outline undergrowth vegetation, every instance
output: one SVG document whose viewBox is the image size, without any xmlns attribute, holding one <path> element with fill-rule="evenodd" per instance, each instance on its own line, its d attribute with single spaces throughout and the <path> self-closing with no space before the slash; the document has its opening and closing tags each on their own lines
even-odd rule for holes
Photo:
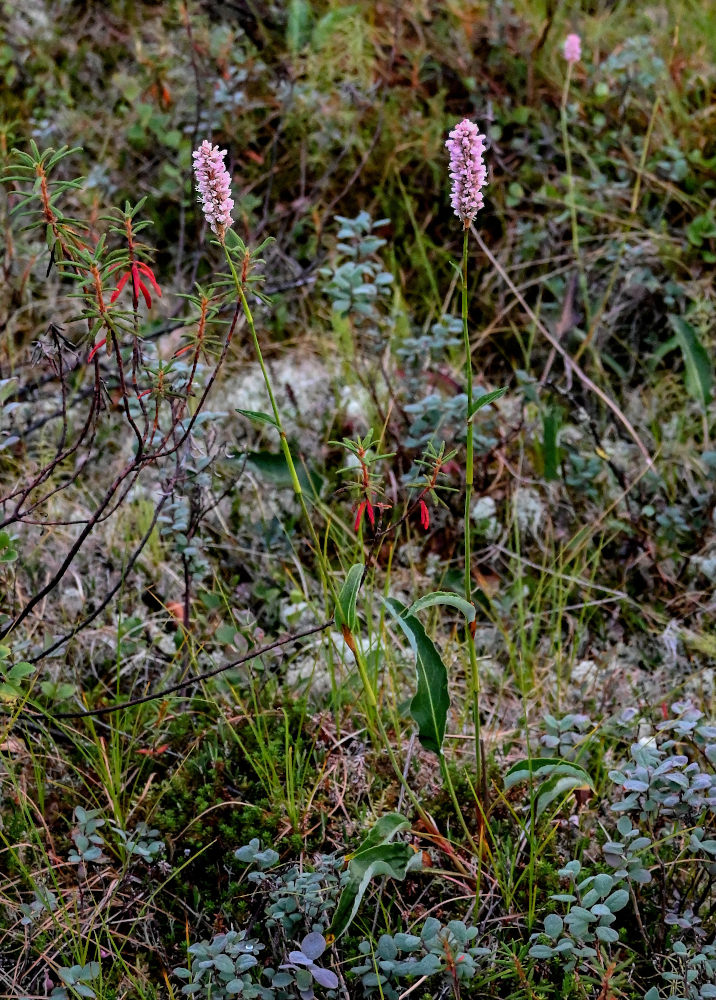
<svg viewBox="0 0 716 1000">
<path fill-rule="evenodd" d="M 648 7 L 622 2 L 267 2 L 0 0 L 0 215 L 3 227 L 0 390 L 0 997 L 98 1000 L 467 997 L 701 1000 L 716 996 L 716 482 L 713 265 L 716 261 L 716 13 L 694 0 L 663 0 Z"/>
</svg>

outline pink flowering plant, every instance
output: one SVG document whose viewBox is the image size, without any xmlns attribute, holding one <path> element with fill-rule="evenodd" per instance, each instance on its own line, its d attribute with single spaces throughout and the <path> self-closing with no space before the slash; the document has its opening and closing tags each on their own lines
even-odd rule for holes
<svg viewBox="0 0 716 1000">
<path fill-rule="evenodd" d="M 227 228 L 231 227 L 233 222 L 231 213 L 235 203 L 231 197 L 231 181 L 229 173 L 224 164 L 224 159 L 227 151 L 212 145 L 208 140 L 204 140 L 198 149 L 192 153 L 198 194 L 206 222 L 222 241 Z"/>
<path fill-rule="evenodd" d="M 22 133 L 59 134 L 73 110 L 41 92 L 96 20 L 111 47 L 121 26 L 148 64 L 158 21 L 181 22 L 184 34 L 153 54 L 142 83 L 120 69 L 97 81 L 109 112 L 97 123 L 83 115 L 83 136 L 90 151 L 115 144 L 111 125 L 129 109 L 133 126 L 85 183 L 73 173 L 79 150 L 13 146 L 0 122 L 6 295 L 0 363 L 0 831 L 3 873 L 0 996 L 122 995 L 285 1000 L 500 996 L 664 1000 L 676 989 L 716 997 L 716 734 L 699 712 L 653 695 L 673 661 L 678 688 L 707 690 L 715 466 L 711 304 L 711 136 L 697 133 L 701 95 L 688 95 L 690 153 L 671 145 L 666 118 L 683 119 L 684 101 L 638 103 L 628 47 L 591 69 L 603 25 L 588 13 L 579 34 L 516 35 L 514 6 L 490 14 L 507 39 L 499 79 L 487 78 L 499 56 L 469 4 L 391 10 L 390 30 L 368 5 L 248 4 L 234 28 L 221 21 L 231 4 L 37 4 L 31 9 L 82 8 L 81 31 L 39 58 L 44 28 L 31 23 L 21 47 L 5 46 L 5 95 L 39 69 Z M 658 471 L 610 392 L 620 380 L 670 466 Z M 624 714 L 619 699 L 640 677 L 636 654 L 622 671 L 631 620 L 649 704 Z M 601 701 L 619 713 L 598 728 L 587 715 L 537 715 Z M 274 79 L 264 80 L 264 57 L 277 38 L 287 40 Z M 689 73 L 673 45 L 667 86 Z M 642 373 L 665 378 L 666 390 L 648 400 Z M 25 32 L 22 4 L 3 4 L 6 20 Z M 409 58 L 384 42 L 421 37 Z M 712 961 L 688 966 L 682 938 Z M 380 73 L 351 71 L 389 51 Z M 530 46 L 528 72 L 514 72 L 515 54 Z M 690 271 L 701 331 L 684 292 Z M 193 921 L 215 940 L 191 945 Z M 265 265 L 266 232 L 282 234 Z M 514 398 L 502 398 L 507 370 L 514 373 Z M 196 73 L 170 63 L 186 50 Z M 676 398 L 682 377 L 690 398 L 684 411 Z M 643 350 L 654 351 L 654 369 L 640 368 Z M 594 808 L 610 780 L 619 792 Z M 646 37 L 635 56 L 656 57 Z M 687 441 L 700 447 L 685 469 Z M 454 109 L 470 93 L 475 111 Z"/>
<path fill-rule="evenodd" d="M 480 133 L 476 124 L 466 119 L 456 125 L 445 144 L 450 156 L 451 203 L 455 213 L 463 223 L 463 252 L 460 272 L 461 284 L 461 310 L 465 359 L 466 405 L 465 419 L 466 425 L 465 492 L 463 545 L 464 549 L 464 597 L 469 606 L 473 606 L 470 526 L 474 475 L 474 418 L 479 409 L 500 397 L 505 389 L 483 395 L 474 401 L 472 348 L 468 320 L 468 281 L 469 231 L 484 203 L 483 191 L 488 180 L 484 159 L 487 138 Z M 480 680 L 472 633 L 467 636 L 471 674 L 477 779 L 479 788 L 484 785 L 484 763 L 481 758 L 480 715 L 479 704 Z"/>
<path fill-rule="evenodd" d="M 325 587 L 328 588 L 329 575 L 312 516 L 309 511 L 304 493 L 284 428 L 281 414 L 270 376 L 265 363 L 252 312 L 246 294 L 246 290 L 259 254 L 273 239 L 268 237 L 252 252 L 234 230 L 231 213 L 234 203 L 231 197 L 231 179 L 224 163 L 225 152 L 205 139 L 193 154 L 197 193 L 205 220 L 217 237 L 217 241 L 224 251 L 231 277 L 219 281 L 220 285 L 231 287 L 236 295 L 236 317 L 240 308 L 246 321 L 265 385 L 271 412 L 266 413 L 241 409 L 236 410 L 249 419 L 273 426 L 278 433 L 282 452 L 289 474 L 294 493 L 301 507 L 313 544 L 317 565 Z"/>
<path fill-rule="evenodd" d="M 65 579 L 66 574 L 91 539 L 94 529 L 114 514 L 137 485 L 145 480 L 163 483 L 151 515 L 152 527 L 178 505 L 194 474 L 185 457 L 199 431 L 208 394 L 225 359 L 244 304 L 237 296 L 233 318 L 218 336 L 218 317 L 227 297 L 224 278 L 193 296 L 197 315 L 182 322 L 189 342 L 165 360 L 146 333 L 162 294 L 160 273 L 154 262 L 155 251 L 146 239 L 151 223 L 142 217 L 147 198 L 100 216 L 90 225 L 64 213 L 62 205 L 82 183 L 64 178 L 73 149 L 41 152 L 33 141 L 27 151 L 16 149 L 3 181 L 10 186 L 13 215 L 25 218 L 29 228 L 42 227 L 47 246 L 47 272 L 56 271 L 59 281 L 70 285 L 69 298 L 80 304 L 68 321 L 69 334 L 53 321 L 37 349 L 62 386 L 63 412 L 62 429 L 53 457 L 42 460 L 26 481 L 15 484 L 0 497 L 3 530 L 19 530 L 46 517 L 57 494 L 80 487 L 87 470 L 104 469 L 103 444 L 106 424 L 118 413 L 132 449 L 97 496 L 59 563 L 35 592 L 31 591 L 12 613 L 0 616 L 0 638 L 11 635 Z M 55 637 L 37 659 L 61 649 L 108 607 L 121 588 L 125 570 L 136 564 L 149 540 L 151 531 L 127 555 L 127 563 L 90 613 L 63 634 Z M 213 152 L 202 175 L 212 220 L 226 245 L 231 206 L 221 185 L 226 179 L 209 169 L 217 157 Z M 229 245 L 245 287 L 259 251 L 250 253 L 237 238 Z M 191 557 L 185 559 L 184 622 L 189 626 L 191 611 Z M 82 407 L 86 408 L 83 420 L 69 419 Z"/>
<path fill-rule="evenodd" d="M 484 204 L 483 190 L 486 184 L 487 175 L 484 162 L 485 136 L 480 133 L 476 124 L 466 119 L 456 125 L 445 144 L 450 154 L 451 203 L 455 213 L 461 220 L 465 229 L 469 227 Z"/>
<path fill-rule="evenodd" d="M 563 50 L 564 57 L 570 65 L 577 63 L 581 58 L 581 40 L 579 35 L 575 33 L 570 33 L 565 40 Z"/>
<path fill-rule="evenodd" d="M 568 101 L 573 69 L 582 56 L 580 35 L 571 32 L 566 38 L 563 45 L 563 54 L 567 64 L 567 70 L 564 82 L 560 107 L 560 122 L 562 142 L 566 166 L 566 174 L 568 189 L 568 202 L 571 226 L 572 246 L 575 259 L 577 263 L 579 286 L 587 324 L 590 325 L 592 312 L 587 286 L 586 276 L 580 243 L 574 181 L 568 118 L 569 110 Z"/>
</svg>

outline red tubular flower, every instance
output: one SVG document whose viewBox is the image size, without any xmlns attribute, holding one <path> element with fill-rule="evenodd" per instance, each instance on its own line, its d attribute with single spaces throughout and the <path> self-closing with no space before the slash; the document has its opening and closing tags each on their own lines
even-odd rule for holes
<svg viewBox="0 0 716 1000">
<path fill-rule="evenodd" d="M 371 527 L 375 527 L 375 515 L 374 508 L 370 500 L 365 499 L 359 504 L 354 524 L 354 530 L 357 532 L 360 526 L 364 513 L 367 512 Z"/>
<path fill-rule="evenodd" d="M 354 531 L 358 532 L 366 506 L 367 501 L 362 501 L 358 507 L 356 516 L 354 524 Z"/>
<path fill-rule="evenodd" d="M 371 525 L 373 528 L 375 525 L 375 516 L 373 507 L 370 500 L 366 500 L 366 508 Z"/>
<path fill-rule="evenodd" d="M 134 301 L 138 301 L 140 291 L 148 308 L 152 306 L 151 297 L 142 277 L 148 278 L 158 296 L 161 297 L 162 292 L 151 269 L 146 263 L 139 261 L 131 261 L 129 268 L 121 278 L 110 298 L 110 302 L 114 304 L 131 275 Z"/>
<path fill-rule="evenodd" d="M 88 356 L 88 363 L 90 363 L 93 359 L 98 350 L 106 344 L 107 339 L 106 337 L 103 339 L 93 347 Z"/>
<path fill-rule="evenodd" d="M 422 526 L 424 530 L 428 530 L 430 521 L 428 508 L 424 500 L 420 498 L 419 505 L 421 526 Z"/>
</svg>

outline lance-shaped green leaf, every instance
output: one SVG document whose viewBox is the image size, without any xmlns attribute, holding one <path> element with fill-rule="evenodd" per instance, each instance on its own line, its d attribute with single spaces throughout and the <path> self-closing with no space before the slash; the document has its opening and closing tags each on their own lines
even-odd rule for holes
<svg viewBox="0 0 716 1000">
<path fill-rule="evenodd" d="M 346 627 L 351 632 L 355 632 L 357 625 L 356 605 L 358 592 L 363 578 L 364 564 L 359 563 L 352 566 L 349 571 L 339 594 L 334 616 L 338 628 Z"/>
<path fill-rule="evenodd" d="M 544 478 L 548 481 L 553 481 L 558 477 L 559 461 L 558 436 L 561 424 L 561 412 L 559 408 L 551 408 L 543 416 L 543 435 L 542 450 L 544 469 Z"/>
<path fill-rule="evenodd" d="M 591 780 L 587 772 L 578 764 L 559 758 L 535 758 L 521 760 L 512 766 L 505 775 L 504 784 L 506 790 L 521 782 L 538 778 L 543 779 L 554 774 L 570 775 L 581 778 L 584 783 L 593 788 Z"/>
<path fill-rule="evenodd" d="M 431 639 L 427 636 L 421 623 L 397 599 L 389 598 L 383 602 L 407 638 L 416 657 L 417 691 L 410 704 L 410 714 L 417 724 L 420 742 L 426 748 L 441 756 L 449 706 L 447 670 L 439 653 Z"/>
<path fill-rule="evenodd" d="M 305 45 L 310 36 L 312 16 L 311 7 L 307 0 L 289 0 L 286 30 L 286 40 L 289 50 L 295 54 Z"/>
<path fill-rule="evenodd" d="M 534 812 L 535 820 L 539 818 L 552 802 L 573 790 L 587 787 L 594 791 L 592 780 L 584 768 L 577 764 L 558 758 L 537 758 L 520 761 L 508 770 L 504 780 L 504 788 L 508 789 L 524 781 L 539 781 L 539 787 L 536 794 Z"/>
<path fill-rule="evenodd" d="M 468 415 L 468 420 L 472 419 L 476 412 L 500 398 L 507 392 L 507 386 L 490 392 L 485 393 L 472 402 L 472 406 Z"/>
<path fill-rule="evenodd" d="M 269 424 L 278 430 L 278 426 L 274 417 L 267 413 L 258 411 L 236 408 L 236 412 L 254 422 Z"/>
<path fill-rule="evenodd" d="M 17 387 L 14 383 L 18 381 L 15 376 L 9 378 L 0 380 L 0 405 L 15 392 Z"/>
<path fill-rule="evenodd" d="M 464 598 L 452 592 L 437 591 L 426 595 L 416 601 L 407 609 L 407 614 L 414 615 L 420 611 L 436 605 L 444 605 L 453 607 L 462 612 L 468 623 L 474 622 L 476 615 L 476 611 L 474 606 Z"/>
<path fill-rule="evenodd" d="M 539 818 L 555 800 L 561 799 L 571 791 L 585 787 L 584 779 L 576 776 L 554 775 L 541 784 L 535 802 L 535 821 Z"/>
<path fill-rule="evenodd" d="M 713 383 L 713 370 L 710 358 L 708 353 L 699 339 L 697 332 L 693 326 L 680 316 L 676 315 L 670 315 L 669 320 L 682 353 L 685 367 L 685 379 L 687 390 L 692 397 L 705 409 L 711 401 L 711 391 Z"/>
<path fill-rule="evenodd" d="M 348 867 L 349 879 L 342 892 L 328 932 L 337 938 L 345 932 L 354 918 L 370 881 L 377 876 L 386 875 L 399 880 L 404 879 L 408 870 L 420 865 L 420 856 L 407 843 L 391 843 L 392 838 L 399 832 L 410 827 L 409 822 L 400 814 L 392 813 L 381 817 L 371 830 L 356 852 L 350 858 Z"/>
</svg>

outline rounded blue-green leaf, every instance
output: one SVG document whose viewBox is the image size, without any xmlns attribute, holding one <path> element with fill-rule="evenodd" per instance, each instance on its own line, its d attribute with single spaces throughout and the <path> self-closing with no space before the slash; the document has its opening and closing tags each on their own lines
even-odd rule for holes
<svg viewBox="0 0 716 1000">
<path fill-rule="evenodd" d="M 380 959 L 388 960 L 392 960 L 396 958 L 398 953 L 398 947 L 396 941 L 389 935 L 385 934 L 380 937 L 377 945 L 376 952 Z"/>
<path fill-rule="evenodd" d="M 326 949 L 326 941 L 322 934 L 317 932 L 311 932 L 302 939 L 301 946 L 301 950 L 308 959 L 314 960 L 320 957 Z"/>
<path fill-rule="evenodd" d="M 437 591 L 428 594 L 417 600 L 409 607 L 407 613 L 413 615 L 424 609 L 438 605 L 444 605 L 453 607 L 458 610 L 464 615 L 468 622 L 474 622 L 476 615 L 476 610 L 474 606 L 464 598 L 451 592 Z"/>
<path fill-rule="evenodd" d="M 629 900 L 629 894 L 627 890 L 622 889 L 618 889 L 605 899 L 605 904 L 610 910 L 613 913 L 617 912 L 625 907 Z"/>
<path fill-rule="evenodd" d="M 570 938 L 564 938 L 558 942 L 554 949 L 555 953 L 559 954 L 564 953 L 569 953 L 571 954 L 574 950 L 574 945 Z"/>
<path fill-rule="evenodd" d="M 419 936 L 403 933 L 397 933 L 393 939 L 398 950 L 410 952 L 414 951 L 420 946 L 421 940 Z"/>
<path fill-rule="evenodd" d="M 601 898 L 611 891 L 614 884 L 614 879 L 609 873 L 599 873 L 594 879 L 593 887 L 598 893 Z"/>
<path fill-rule="evenodd" d="M 336 989 L 339 984 L 338 976 L 331 970 L 315 966 L 312 966 L 310 971 L 315 981 L 324 988 L 331 989 Z"/>
<path fill-rule="evenodd" d="M 615 943 L 619 938 L 617 931 L 610 927 L 604 926 L 598 926 L 596 929 L 596 935 L 599 940 L 608 943 Z"/>
<path fill-rule="evenodd" d="M 220 972 L 234 975 L 235 967 L 234 962 L 227 954 L 219 954 L 214 957 L 213 962 L 215 968 Z"/>
<path fill-rule="evenodd" d="M 574 919 L 573 921 L 569 921 L 569 928 L 572 935 L 576 938 L 582 941 L 589 937 L 590 933 L 587 922 L 579 919 Z"/>
<path fill-rule="evenodd" d="M 308 969 L 300 968 L 296 970 L 295 976 L 296 984 L 299 990 L 308 990 L 311 986 L 311 974 Z"/>
<path fill-rule="evenodd" d="M 549 914 L 544 920 L 544 926 L 545 932 L 550 938 L 555 939 L 559 937 L 563 929 L 563 920 L 558 914 Z"/>
<path fill-rule="evenodd" d="M 552 948 L 548 946 L 540 944 L 536 944 L 531 947 L 529 953 L 531 957 L 539 959 L 548 959 L 552 957 L 554 952 Z"/>
</svg>

